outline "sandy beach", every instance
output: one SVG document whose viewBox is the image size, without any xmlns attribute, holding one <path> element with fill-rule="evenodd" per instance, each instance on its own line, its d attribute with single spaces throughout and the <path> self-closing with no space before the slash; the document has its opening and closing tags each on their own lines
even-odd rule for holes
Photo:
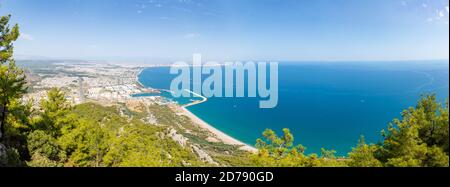
<svg viewBox="0 0 450 187">
<path fill-rule="evenodd" d="M 203 98 L 203 100 L 199 102 L 195 102 L 184 106 L 181 106 L 177 107 L 182 114 L 188 117 L 196 124 L 200 127 L 210 132 L 216 136 L 215 138 L 219 139 L 221 141 L 226 144 L 231 145 L 241 146 L 240 149 L 241 150 L 252 152 L 257 152 L 257 149 L 238 140 L 215 128 L 198 117 L 187 109 L 187 107 L 199 104 L 207 101 L 207 98 L 204 97 L 198 94 L 188 90 L 185 90 L 193 94 Z M 139 76 L 145 68 L 143 68 L 139 70 L 139 71 L 136 75 L 136 83 L 141 86 L 144 87 L 144 86 L 139 80 Z"/>
<path fill-rule="evenodd" d="M 180 107 L 181 112 L 182 111 L 184 115 L 189 117 L 192 121 L 200 127 L 211 132 L 212 133 L 220 140 L 225 144 L 241 146 L 240 149 L 243 150 L 251 152 L 257 152 L 257 149 L 242 142 L 226 134 L 210 125 L 201 119 L 184 107 Z"/>
</svg>

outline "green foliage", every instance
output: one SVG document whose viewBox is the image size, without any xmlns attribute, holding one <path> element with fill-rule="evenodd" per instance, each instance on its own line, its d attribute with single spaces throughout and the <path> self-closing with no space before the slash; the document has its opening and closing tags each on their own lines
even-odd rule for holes
<svg viewBox="0 0 450 187">
<path fill-rule="evenodd" d="M 28 139 L 28 148 L 30 152 L 32 155 L 37 154 L 44 156 L 50 159 L 51 160 L 59 160 L 59 155 L 61 151 L 61 150 L 54 137 L 41 130 L 36 130 L 29 134 Z"/>
<path fill-rule="evenodd" d="M 19 102 L 20 99 L 27 89 L 25 86 L 26 82 L 24 73 L 21 69 L 17 67 L 13 58 L 14 51 L 13 42 L 17 40 L 19 36 L 19 27 L 17 24 L 11 27 L 9 23 L 11 15 L 0 17 L 0 144 L 4 144 L 8 150 L 6 154 L 9 158 L 3 158 L 3 160 L 10 160 L 6 163 L 13 165 L 19 165 L 11 161 L 13 160 L 27 159 L 29 156 L 26 147 L 27 114 L 28 108 L 23 105 Z"/>
<path fill-rule="evenodd" d="M 19 35 L 19 28 L 17 24 L 12 27 L 12 30 L 9 24 L 10 19 L 11 15 L 6 15 L 8 16 L 2 16 L 0 19 L 0 35 L 1 37 L 0 44 L 2 48 L 0 51 L 0 63 L 4 64 L 5 63 L 12 59 L 14 50 L 12 43 L 18 39 Z"/>
<path fill-rule="evenodd" d="M 374 145 L 369 145 L 365 143 L 365 140 L 363 136 L 362 136 L 358 142 L 357 148 L 353 148 L 352 152 L 349 153 L 349 157 L 348 166 L 353 167 L 381 167 L 382 163 L 378 160 L 376 159 L 374 155 L 377 150 L 378 150 L 378 146 Z"/>
<path fill-rule="evenodd" d="M 0 150 L 0 167 L 19 167 L 23 166 L 23 162 L 20 160 L 20 156 L 18 151 L 14 148 L 5 149 L 3 153 L 2 151 L 4 150 Z M 1 146 L 0 149 L 2 149 Z"/>
<path fill-rule="evenodd" d="M 161 139 L 156 136 L 154 129 L 150 128 L 146 125 L 141 124 L 125 127 L 119 137 L 115 138 L 111 141 L 111 149 L 105 157 L 106 166 L 141 167 L 146 166 L 148 167 L 163 166 L 190 166 L 201 165 L 201 162 L 188 150 L 182 148 L 172 141 L 168 139 Z"/>
<path fill-rule="evenodd" d="M 294 149 L 293 146 L 294 138 L 290 131 L 290 130 L 285 128 L 284 130 L 283 128 L 283 135 L 282 137 L 278 137 L 276 133 L 273 130 L 269 129 L 263 132 L 263 135 L 264 139 L 257 139 L 257 142 L 256 147 L 259 149 L 266 150 L 270 156 L 277 158 L 281 158 L 287 155 Z"/>
<path fill-rule="evenodd" d="M 85 103 L 87 104 L 82 104 L 77 106 L 72 109 L 73 113 L 77 115 L 79 118 L 83 118 L 102 125 L 103 127 L 108 128 L 112 130 L 117 130 L 124 124 L 128 124 L 128 119 L 127 119 L 123 117 L 118 114 L 119 110 L 117 107 L 105 107 L 92 103 Z"/>
<path fill-rule="evenodd" d="M 25 84 L 25 77 L 23 71 L 15 65 L 15 62 L 13 58 L 14 47 L 13 46 L 13 42 L 16 41 L 19 36 L 19 28 L 17 24 L 11 28 L 9 24 L 10 17 L 9 15 L 0 17 L 0 141 L 4 140 L 4 135 L 7 123 L 7 119 L 10 108 L 11 101 L 19 99 L 26 91 Z"/>
<path fill-rule="evenodd" d="M 190 150 L 182 148 L 170 139 L 158 137 L 158 133 L 163 132 L 163 128 L 145 124 L 141 121 L 136 119 L 127 119 L 117 114 L 120 109 L 113 107 L 104 107 L 90 103 L 75 107 L 74 112 L 80 118 L 80 122 L 74 128 L 67 131 L 59 140 L 60 144 L 69 155 L 69 161 L 68 165 L 79 166 L 120 166 L 124 167 L 135 166 L 199 166 L 204 165 Z"/>
<path fill-rule="evenodd" d="M 37 153 L 33 155 L 30 161 L 27 162 L 27 166 L 32 167 L 63 167 L 64 165 L 63 163 L 59 161 L 55 161 L 50 159 L 49 158 L 38 153 Z"/>
<path fill-rule="evenodd" d="M 22 160 L 26 160 L 30 158 L 27 145 L 27 135 L 31 130 L 30 125 L 31 107 L 31 103 L 22 104 L 19 100 L 12 100 L 9 106 L 9 113 L 7 114 L 7 118 L 3 143 L 9 147 L 18 150 L 19 156 Z"/>
<path fill-rule="evenodd" d="M 35 166 L 62 166 L 67 159 L 67 153 L 63 150 L 59 140 L 61 137 L 64 129 L 69 129 L 76 125 L 77 121 L 75 116 L 71 112 L 71 108 L 62 91 L 58 89 L 51 89 L 48 93 L 47 98 L 40 101 L 40 109 L 30 120 L 32 131 L 28 133 L 27 139 L 28 151 L 31 156 L 31 161 L 27 164 Z"/>
<path fill-rule="evenodd" d="M 326 150 L 325 148 L 321 148 L 321 153 L 322 157 L 320 158 L 327 159 L 334 159 L 336 158 L 335 153 L 336 155 L 336 151 L 334 150 Z"/>
<path fill-rule="evenodd" d="M 258 139 L 256 146 L 259 150 L 258 153 L 250 156 L 251 161 L 253 166 L 262 167 L 303 167 L 342 166 L 343 162 L 338 161 L 334 156 L 335 152 L 334 150 L 329 151 L 324 149 L 322 151 L 322 157 L 320 158 L 315 154 L 307 156 L 304 154 L 306 149 L 304 146 L 300 145 L 294 146 L 294 137 L 291 133 L 289 129 L 283 129 L 283 136 L 279 137 L 273 130 L 268 129 L 262 133 L 264 139 Z"/>
<path fill-rule="evenodd" d="M 389 126 L 387 130 L 382 132 L 384 138 L 383 145 L 378 152 L 378 157 L 386 166 L 405 167 L 418 167 L 422 166 L 429 167 L 443 167 L 448 166 L 448 146 L 449 136 L 448 131 L 449 127 L 448 114 L 449 116 L 448 104 L 443 108 L 436 100 L 435 95 L 428 95 L 422 97 L 416 108 L 410 108 L 402 113 L 402 120 L 396 119 Z"/>
<path fill-rule="evenodd" d="M 105 155 L 108 150 L 109 146 L 108 144 L 110 140 L 109 135 L 101 126 L 97 124 L 84 119 L 79 121 L 75 127 L 66 133 L 58 139 L 58 142 L 66 153 L 70 156 L 69 159 L 71 163 L 75 166 L 95 166 L 97 167 L 102 165 L 104 155 Z"/>
<path fill-rule="evenodd" d="M 47 99 L 43 99 L 40 103 L 40 107 L 41 111 L 39 115 L 35 117 L 33 125 L 35 129 L 44 131 L 55 137 L 60 136 L 62 133 L 63 128 L 71 128 L 71 124 L 72 125 L 76 123 L 76 116 L 71 113 L 72 110 L 69 102 L 66 100 L 65 95 L 60 89 L 54 88 L 48 91 Z"/>
</svg>

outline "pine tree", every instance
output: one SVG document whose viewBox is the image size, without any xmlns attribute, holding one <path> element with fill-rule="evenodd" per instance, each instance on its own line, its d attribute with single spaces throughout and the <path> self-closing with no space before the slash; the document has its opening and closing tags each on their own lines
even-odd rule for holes
<svg viewBox="0 0 450 187">
<path fill-rule="evenodd" d="M 41 167 L 52 166 L 61 166 L 67 158 L 66 153 L 62 149 L 58 140 L 62 134 L 63 128 L 69 128 L 75 126 L 77 121 L 71 112 L 71 108 L 70 103 L 66 100 L 65 95 L 60 89 L 54 88 L 47 92 L 47 99 L 42 99 L 40 102 L 40 110 L 37 116 L 33 118 L 33 131 L 27 136 L 28 150 L 32 158 L 28 165 Z"/>
<path fill-rule="evenodd" d="M 270 155 L 271 156 L 279 158 L 286 156 L 293 149 L 294 137 L 291 133 L 289 129 L 285 128 L 284 130 L 283 128 L 283 135 L 282 137 L 278 137 L 278 136 L 274 131 L 270 129 L 266 129 L 263 133 L 264 139 L 259 139 L 258 138 L 256 147 L 261 150 L 264 149 L 268 151 Z"/>
<path fill-rule="evenodd" d="M 16 99 L 19 99 L 26 91 L 25 83 L 26 84 L 24 72 L 16 66 L 13 56 L 14 49 L 13 42 L 17 40 L 19 36 L 19 26 L 16 24 L 11 28 L 9 24 L 10 15 L 6 16 L 2 16 L 0 19 L 0 142 L 4 141 L 7 118 L 9 111 L 11 102 Z"/>
<path fill-rule="evenodd" d="M 381 167 L 382 165 L 380 161 L 376 159 L 374 153 L 375 155 L 376 150 L 378 149 L 376 145 L 370 145 L 366 144 L 364 136 L 362 136 L 358 142 L 358 143 L 357 147 L 352 149 L 352 150 L 349 154 L 349 160 L 347 164 L 351 167 Z"/>
<path fill-rule="evenodd" d="M 40 101 L 40 108 L 42 112 L 40 114 L 35 120 L 34 127 L 35 129 L 42 130 L 54 137 L 58 137 L 61 136 L 63 128 L 71 128 L 67 127 L 74 124 L 77 118 L 71 114 L 72 107 L 65 97 L 65 95 L 60 89 L 56 88 L 52 88 L 52 89 L 48 91 L 47 97 L 48 98 Z"/>
<path fill-rule="evenodd" d="M 436 100 L 435 95 L 427 95 L 422 97 L 417 106 L 404 111 L 402 114 L 402 119 L 397 119 L 388 127 L 387 131 L 383 131 L 384 141 L 381 149 L 377 153 L 380 161 L 384 162 L 386 166 L 403 167 L 444 167 L 449 165 L 448 152 L 448 142 L 449 136 L 448 131 L 449 127 L 448 114 L 448 105 L 444 108 Z"/>
</svg>

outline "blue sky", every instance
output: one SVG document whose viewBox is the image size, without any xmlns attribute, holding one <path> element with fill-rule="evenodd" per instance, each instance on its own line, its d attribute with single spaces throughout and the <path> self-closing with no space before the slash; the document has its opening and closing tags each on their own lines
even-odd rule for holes
<svg viewBox="0 0 450 187">
<path fill-rule="evenodd" d="M 206 59 L 218 60 L 396 60 L 449 59 L 449 25 L 448 0 L 38 0 L 0 0 L 0 14 L 12 14 L 13 20 L 21 25 L 22 36 L 16 44 L 16 53 L 20 55 L 53 57 L 58 58 L 105 59 L 157 59 L 180 60 L 191 58 L 193 53 L 202 53 Z"/>
</svg>

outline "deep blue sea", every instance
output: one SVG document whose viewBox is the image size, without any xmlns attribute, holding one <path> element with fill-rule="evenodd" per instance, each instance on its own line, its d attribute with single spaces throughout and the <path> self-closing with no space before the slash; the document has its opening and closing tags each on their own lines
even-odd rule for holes
<svg viewBox="0 0 450 187">
<path fill-rule="evenodd" d="M 405 109 L 416 104 L 421 94 L 430 93 L 436 93 L 440 101 L 444 104 L 449 95 L 449 68 L 448 61 L 416 61 L 412 62 L 324 62 L 299 63 L 289 62 L 280 63 L 279 70 L 279 105 L 273 109 L 259 109 L 259 98 L 211 98 L 205 103 L 187 108 L 193 113 L 218 129 L 250 145 L 254 145 L 256 140 L 265 129 L 269 128 L 281 133 L 282 128 L 289 128 L 295 137 L 295 142 L 307 146 L 307 153 L 320 153 L 321 148 L 332 149 L 336 150 L 338 155 L 345 156 L 357 143 L 359 137 L 363 134 L 368 142 L 377 143 L 381 138 L 380 132 L 395 118 L 400 117 L 400 113 Z M 176 75 L 169 75 L 169 68 L 149 68 L 143 71 L 139 78 L 140 82 L 147 87 L 162 89 L 169 89 L 172 80 Z M 183 104 L 192 100 L 184 98 L 177 101 Z M 165 93 L 166 97 L 170 98 L 170 94 Z"/>
</svg>

